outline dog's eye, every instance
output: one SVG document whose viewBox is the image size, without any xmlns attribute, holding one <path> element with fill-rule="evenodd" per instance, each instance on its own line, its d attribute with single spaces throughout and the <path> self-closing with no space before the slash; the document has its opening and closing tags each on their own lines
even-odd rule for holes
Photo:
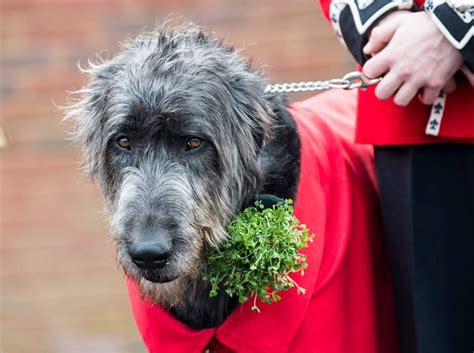
<svg viewBox="0 0 474 353">
<path fill-rule="evenodd" d="M 203 141 L 201 139 L 197 138 L 191 138 L 187 143 L 187 150 L 193 150 L 199 148 L 202 144 Z"/>
<path fill-rule="evenodd" d="M 121 148 L 130 150 L 131 149 L 131 145 L 130 142 L 127 137 L 123 136 L 122 136 L 117 139 L 117 145 Z"/>
</svg>

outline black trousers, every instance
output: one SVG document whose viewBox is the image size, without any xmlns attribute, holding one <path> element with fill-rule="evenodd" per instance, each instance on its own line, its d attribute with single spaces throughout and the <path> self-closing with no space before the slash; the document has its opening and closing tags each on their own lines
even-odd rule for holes
<svg viewBox="0 0 474 353">
<path fill-rule="evenodd" d="M 474 145 L 439 144 L 403 147 L 376 147 L 375 152 L 386 244 L 393 280 L 395 302 L 399 324 L 401 353 L 474 353 Z"/>
</svg>

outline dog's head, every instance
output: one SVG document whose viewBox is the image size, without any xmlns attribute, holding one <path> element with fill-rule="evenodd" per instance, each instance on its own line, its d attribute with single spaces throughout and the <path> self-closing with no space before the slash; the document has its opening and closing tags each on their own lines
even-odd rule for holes
<svg viewBox="0 0 474 353">
<path fill-rule="evenodd" d="M 191 24 L 177 29 L 161 28 L 154 32 L 144 34 L 125 45 L 123 52 L 110 60 L 91 65 L 86 71 L 91 76 L 88 85 L 80 91 L 81 99 L 69 108 L 67 114 L 77 122 L 73 138 L 83 148 L 86 170 L 98 180 L 105 199 L 113 236 L 116 241 L 119 261 L 126 273 L 139 281 L 143 288 L 152 288 L 151 283 L 175 282 L 178 277 L 196 274 L 199 270 L 205 247 L 219 243 L 226 236 L 225 227 L 233 215 L 239 211 L 250 195 L 259 190 L 261 173 L 258 161 L 260 148 L 270 128 L 271 112 L 263 96 L 265 83 L 261 76 L 232 48 Z"/>
</svg>

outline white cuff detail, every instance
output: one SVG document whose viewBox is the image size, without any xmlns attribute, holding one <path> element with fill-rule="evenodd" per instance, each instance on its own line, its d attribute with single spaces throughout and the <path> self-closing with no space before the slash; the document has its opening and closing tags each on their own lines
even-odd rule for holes
<svg viewBox="0 0 474 353">
<path fill-rule="evenodd" d="M 436 25 L 443 34 L 451 43 L 454 47 L 460 50 L 463 49 L 474 36 L 474 28 L 473 24 L 474 16 L 474 0 L 427 0 L 424 5 L 424 9 L 428 12 Z"/>
<path fill-rule="evenodd" d="M 374 23 L 377 20 L 384 14 L 393 9 L 408 10 L 412 8 L 413 4 L 413 0 L 333 0 L 330 7 L 330 14 L 334 29 L 336 30 L 334 18 L 338 24 L 339 15 L 346 6 L 349 6 L 354 20 L 355 26 L 359 34 L 364 34 Z"/>
</svg>

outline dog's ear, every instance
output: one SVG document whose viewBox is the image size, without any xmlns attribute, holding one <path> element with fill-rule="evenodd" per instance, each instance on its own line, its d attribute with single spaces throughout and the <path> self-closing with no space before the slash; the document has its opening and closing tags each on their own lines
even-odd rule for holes
<svg viewBox="0 0 474 353">
<path fill-rule="evenodd" d="M 112 85 L 112 79 L 117 71 L 117 58 L 106 61 L 101 59 L 99 63 L 93 63 L 89 60 L 89 68 L 85 69 L 80 67 L 80 70 L 89 76 L 89 81 L 87 85 L 72 94 L 78 96 L 72 104 L 65 108 L 65 119 L 73 121 L 74 129 L 71 133 L 71 140 L 81 148 L 84 160 L 83 167 L 86 173 L 94 177 L 99 172 L 98 167 L 102 158 L 104 147 L 104 127 L 107 117 L 107 103 Z"/>
<path fill-rule="evenodd" d="M 258 74 L 252 73 L 249 75 L 253 80 L 246 85 L 235 85 L 234 89 L 230 90 L 236 102 L 234 106 L 236 115 L 240 117 L 240 123 L 244 124 L 250 128 L 251 136 L 256 148 L 255 150 L 258 154 L 265 141 L 270 138 L 273 122 L 273 116 L 272 107 L 269 101 L 265 99 L 263 93 L 264 87 L 262 84 L 263 81 Z"/>
<path fill-rule="evenodd" d="M 269 113 L 272 118 L 273 125 L 277 125 L 276 127 L 283 125 L 288 125 L 284 122 L 281 122 L 282 118 L 287 115 L 288 99 L 286 95 L 279 93 L 265 93 L 263 98 L 266 103 Z M 275 128 L 275 126 L 272 127 Z"/>
<path fill-rule="evenodd" d="M 226 153 L 225 149 L 219 150 L 225 170 L 233 170 L 234 176 L 228 179 L 233 182 L 238 178 L 240 187 L 237 191 L 234 185 L 229 185 L 228 190 L 233 190 L 234 194 L 229 197 L 233 200 L 241 200 L 245 202 L 246 198 L 261 189 L 263 174 L 259 161 L 259 156 L 265 143 L 269 140 L 273 124 L 273 114 L 270 106 L 264 98 L 264 82 L 259 75 L 252 72 L 242 70 L 235 75 L 233 80 L 224 80 L 223 85 L 228 89 L 222 90 L 228 94 L 221 97 L 221 101 L 226 103 L 225 108 L 228 116 L 232 116 L 232 119 L 226 119 L 226 125 L 231 131 L 234 141 L 247 144 L 247 148 L 236 148 L 234 153 Z M 223 135 L 229 136 L 229 133 Z"/>
<path fill-rule="evenodd" d="M 257 107 L 256 111 L 257 115 L 257 120 L 252 131 L 253 140 L 259 151 L 261 150 L 265 141 L 270 137 L 271 131 L 271 122 L 270 118 L 271 110 L 269 106 L 263 101 L 257 103 Z"/>
</svg>

